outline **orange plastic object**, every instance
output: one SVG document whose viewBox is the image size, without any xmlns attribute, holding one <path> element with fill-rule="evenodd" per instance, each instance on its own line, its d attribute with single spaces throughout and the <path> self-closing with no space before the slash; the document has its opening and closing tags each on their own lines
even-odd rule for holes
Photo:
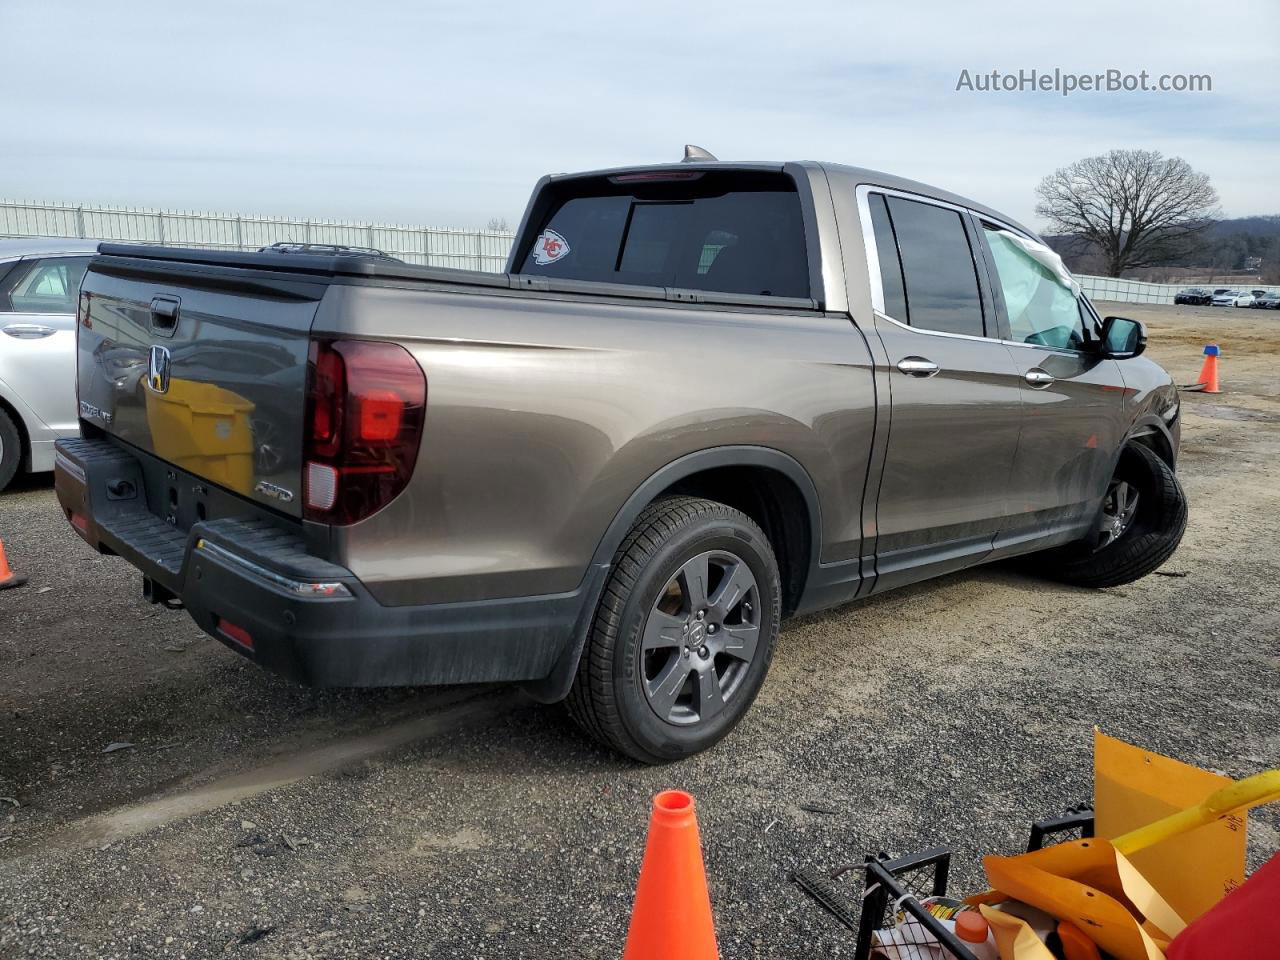
<svg viewBox="0 0 1280 960">
<path fill-rule="evenodd" d="M 963 941 L 973 943 L 985 943 L 988 939 L 990 927 L 987 920 L 976 910 L 968 910 L 958 914 L 955 919 L 955 931 L 958 938 Z"/>
<path fill-rule="evenodd" d="M 1101 954 L 1096 944 L 1077 926 L 1069 921 L 1062 920 L 1058 922 L 1057 931 L 1062 944 L 1065 960 L 1101 960 Z"/>
<path fill-rule="evenodd" d="M 26 577 L 20 577 L 12 572 L 7 561 L 2 541 L 0 541 L 0 590 L 16 587 L 20 586 L 27 582 Z"/>
<path fill-rule="evenodd" d="M 692 795 L 671 789 L 654 796 L 648 835 L 623 960 L 718 960 L 718 950 Z"/>
</svg>

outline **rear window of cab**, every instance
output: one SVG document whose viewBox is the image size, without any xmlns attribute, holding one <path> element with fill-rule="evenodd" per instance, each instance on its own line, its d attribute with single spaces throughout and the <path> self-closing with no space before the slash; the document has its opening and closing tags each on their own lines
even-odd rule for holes
<svg viewBox="0 0 1280 960">
<path fill-rule="evenodd" d="M 811 296 L 800 198 L 790 177 L 784 174 L 695 172 L 665 174 L 663 179 L 633 179 L 641 174 L 552 183 L 544 190 L 550 194 L 517 271 L 522 274 L 564 279 L 647 285 L 775 297 L 806 298 Z"/>
</svg>

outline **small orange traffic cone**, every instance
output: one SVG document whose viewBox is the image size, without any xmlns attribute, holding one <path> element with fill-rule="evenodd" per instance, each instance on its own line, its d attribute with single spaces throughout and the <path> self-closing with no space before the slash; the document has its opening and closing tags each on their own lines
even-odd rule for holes
<svg viewBox="0 0 1280 960">
<path fill-rule="evenodd" d="M 11 571 L 7 561 L 2 540 L 0 542 L 0 590 L 12 588 L 21 586 L 27 582 L 27 578 L 18 576 Z"/>
<path fill-rule="evenodd" d="M 718 950 L 692 795 L 669 789 L 654 796 L 647 841 L 623 960 L 718 960 Z"/>
<path fill-rule="evenodd" d="M 1204 348 L 1205 360 L 1196 382 L 1197 386 L 1203 385 L 1201 392 L 1214 394 L 1221 393 L 1219 381 L 1218 366 L 1218 360 L 1221 348 L 1216 344 L 1209 344 Z"/>
</svg>

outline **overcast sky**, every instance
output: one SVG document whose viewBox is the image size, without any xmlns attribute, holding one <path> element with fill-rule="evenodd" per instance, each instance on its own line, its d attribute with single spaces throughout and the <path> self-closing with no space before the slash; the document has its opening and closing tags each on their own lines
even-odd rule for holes
<svg viewBox="0 0 1280 960">
<path fill-rule="evenodd" d="M 0 0 L 0 86 L 7 109 L 0 127 L 0 199 L 45 200 L 459 226 L 482 226 L 491 216 L 518 222 L 530 187 L 542 173 L 678 159 L 685 141 L 704 145 L 723 159 L 821 159 L 883 169 L 969 195 L 1034 225 L 1034 185 L 1055 167 L 1117 147 L 1158 149 L 1210 174 L 1228 216 L 1280 213 L 1280 3 L 1270 0 L 1223 4 L 1078 0 L 1064 5 L 903 0 L 768 3 L 642 2 L 590 5 L 558 0 L 435 2 L 219 0 Z M 1055 68 L 1080 73 L 1107 70 L 1211 74 L 1212 93 L 957 93 L 959 73 Z"/>
</svg>

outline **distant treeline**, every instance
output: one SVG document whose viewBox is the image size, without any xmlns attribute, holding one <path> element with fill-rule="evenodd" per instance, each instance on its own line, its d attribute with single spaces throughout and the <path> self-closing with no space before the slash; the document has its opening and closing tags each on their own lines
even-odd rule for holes
<svg viewBox="0 0 1280 960">
<path fill-rule="evenodd" d="M 1206 230 L 1202 241 L 1189 255 L 1159 266 L 1130 271 L 1124 275 L 1143 279 L 1160 280 L 1188 274 L 1229 274 L 1233 272 L 1246 272 L 1251 276 L 1260 276 L 1265 283 L 1280 283 L 1280 215 L 1237 218 L 1217 221 Z M 1103 260 L 1070 237 L 1048 237 L 1048 243 L 1061 253 L 1069 268 L 1077 273 L 1090 274 L 1101 272 Z M 1253 258 L 1261 261 L 1255 266 Z"/>
</svg>

